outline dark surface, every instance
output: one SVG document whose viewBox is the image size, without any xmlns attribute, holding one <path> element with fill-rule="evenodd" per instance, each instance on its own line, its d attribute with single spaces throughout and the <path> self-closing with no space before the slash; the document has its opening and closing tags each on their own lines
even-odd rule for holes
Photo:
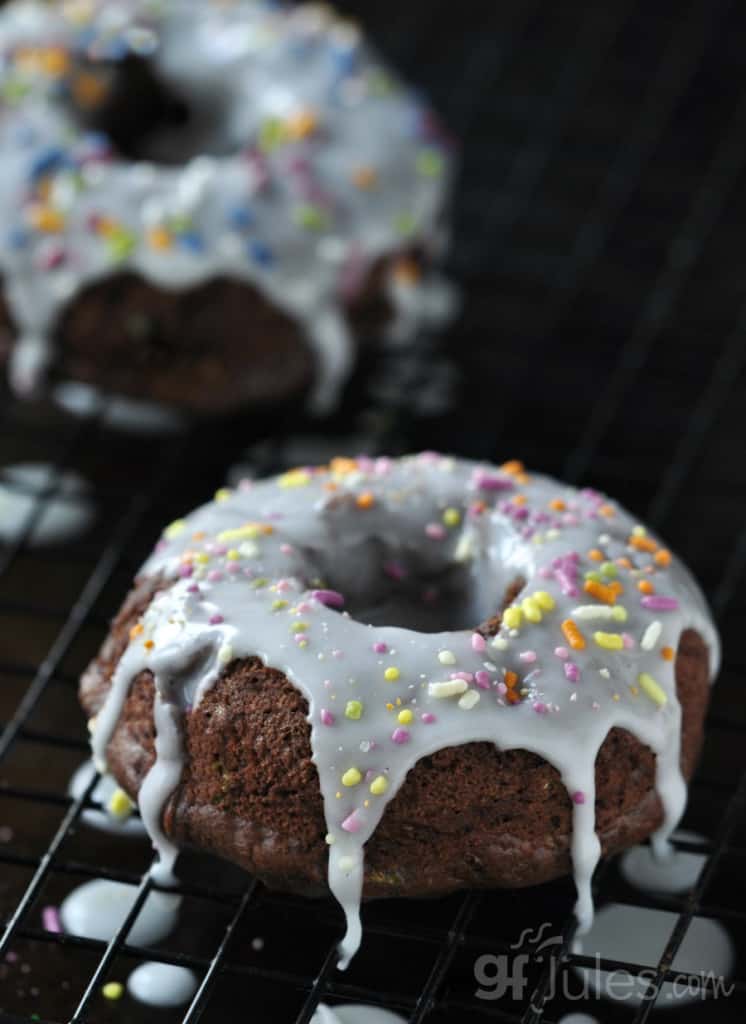
<svg viewBox="0 0 746 1024">
<path fill-rule="evenodd" d="M 743 626 L 746 604 L 746 470 L 743 395 L 746 382 L 746 262 L 742 238 L 746 221 L 746 94 L 742 56 L 746 8 L 723 0 L 550 4 L 546 2 L 356 4 L 392 59 L 433 95 L 442 112 L 465 139 L 464 171 L 457 197 L 452 271 L 465 283 L 466 311 L 447 339 L 447 353 L 461 368 L 464 385 L 452 406 L 427 416 L 442 384 L 443 364 L 428 357 L 392 361 L 386 381 L 363 367 L 337 422 L 292 429 L 306 439 L 263 442 L 242 457 L 258 472 L 343 450 L 439 447 L 478 457 L 522 457 L 531 467 L 604 488 L 654 525 L 690 563 L 711 599 L 726 643 L 724 667 L 714 692 L 703 758 L 684 823 L 702 836 L 709 863 L 692 894 L 651 898 L 624 884 L 613 862 L 598 872 L 598 898 L 666 908 L 682 915 L 660 962 L 664 970 L 695 912 L 719 918 L 741 951 L 746 949 L 746 802 Z M 102 944 L 54 940 L 41 930 L 39 907 L 58 901 L 82 879 L 106 873 L 138 882 L 149 861 L 145 843 L 108 839 L 79 825 L 59 831 L 52 861 L 42 860 L 59 828 L 80 811 L 64 797 L 68 776 L 85 755 L 85 729 L 75 701 L 76 676 L 94 653 L 134 571 L 162 524 L 211 494 L 258 430 L 282 435 L 282 421 L 197 428 L 183 438 L 144 441 L 108 433 L 98 421 L 76 423 L 47 405 L 21 407 L 4 398 L 0 412 L 0 464 L 36 459 L 74 467 L 96 488 L 98 519 L 85 538 L 43 553 L 19 543 L 0 553 L 0 719 L 8 724 L 0 740 L 0 913 L 9 917 L 21 905 L 9 946 L 20 959 L 0 968 L 0 1005 L 25 1019 L 69 1020 L 92 980 L 92 994 L 80 1019 L 96 1022 L 180 1021 L 182 1014 L 138 1010 L 129 1000 L 108 1006 L 98 993 L 104 977 L 124 979 L 144 953 L 115 946 L 101 973 Z M 333 950 L 342 925 L 336 907 L 272 895 L 215 860 L 187 857 L 183 869 L 186 895 L 179 928 L 159 949 L 158 955 L 192 964 L 210 988 L 187 1021 L 308 1022 L 317 1000 L 379 1002 L 417 1022 L 556 1021 L 579 1004 L 553 995 L 540 1016 L 529 1007 L 534 984 L 543 992 L 545 964 L 533 964 L 523 999 L 476 1000 L 473 964 L 478 954 L 503 952 L 525 929 L 549 920 L 554 934 L 571 932 L 572 886 L 564 881 L 525 891 L 369 905 L 362 953 L 344 976 L 333 972 Z M 636 1019 L 741 1022 L 746 1008 L 746 964 L 740 955 L 730 998 L 675 1011 L 645 1006 Z M 635 1019 L 626 1005 L 583 1006 L 605 1023 Z M 20 903 L 40 863 L 39 885 Z"/>
</svg>

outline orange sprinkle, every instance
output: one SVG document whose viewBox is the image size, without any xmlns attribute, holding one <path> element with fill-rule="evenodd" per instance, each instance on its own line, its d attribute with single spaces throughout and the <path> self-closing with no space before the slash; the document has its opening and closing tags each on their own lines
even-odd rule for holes
<svg viewBox="0 0 746 1024">
<path fill-rule="evenodd" d="M 504 679 L 506 686 L 511 689 L 517 686 L 518 680 L 518 675 L 514 672 L 507 669 L 504 675 Z"/>
<path fill-rule="evenodd" d="M 144 646 L 146 649 L 150 650 L 155 646 L 153 641 L 152 640 L 149 640 L 145 641 Z"/>
<path fill-rule="evenodd" d="M 646 536 L 633 535 L 628 539 L 628 544 L 637 550 L 652 553 L 657 551 L 658 547 L 657 542 Z"/>
<path fill-rule="evenodd" d="M 576 650 L 581 650 L 585 648 L 586 644 L 585 639 L 575 623 L 572 619 L 566 619 L 561 624 L 561 630 L 566 640 L 570 647 Z"/>
<path fill-rule="evenodd" d="M 632 564 L 629 558 L 623 556 L 616 559 L 616 564 L 625 569 L 630 570 L 632 569 Z"/>
<path fill-rule="evenodd" d="M 661 649 L 661 655 L 665 661 L 669 661 L 673 660 L 675 652 L 670 646 L 666 646 Z"/>
<path fill-rule="evenodd" d="M 192 536 L 193 541 L 199 541 L 203 540 L 206 536 L 205 531 L 196 531 Z"/>
<path fill-rule="evenodd" d="M 324 490 L 331 492 L 337 491 L 339 489 L 339 485 L 337 483 L 332 481 L 328 481 L 323 484 Z"/>
<path fill-rule="evenodd" d="M 375 503 L 375 496 L 370 492 L 362 492 L 356 499 L 356 504 L 359 509 L 369 509 L 373 507 Z"/>
<path fill-rule="evenodd" d="M 524 506 L 527 502 L 526 495 L 522 494 L 516 494 L 512 499 L 513 504 L 517 506 Z"/>
<path fill-rule="evenodd" d="M 172 238 L 168 231 L 161 227 L 155 227 L 148 230 L 147 235 L 148 244 L 153 248 L 159 250 L 164 250 L 170 248 L 172 244 Z"/>
<path fill-rule="evenodd" d="M 603 560 L 603 556 L 602 552 L 597 549 L 591 549 L 588 553 L 588 558 L 594 561 L 599 562 Z"/>
<path fill-rule="evenodd" d="M 358 167 L 353 171 L 352 178 L 353 183 L 359 190 L 366 191 L 372 189 L 378 184 L 378 174 L 375 168 L 366 165 Z"/>
<path fill-rule="evenodd" d="M 644 594 L 650 595 L 655 592 L 653 584 L 648 580 L 640 580 L 637 584 L 638 590 Z"/>
<path fill-rule="evenodd" d="M 329 467 L 330 471 L 334 474 L 343 476 L 351 473 L 357 471 L 357 463 L 354 459 L 343 457 L 336 457 L 331 460 Z"/>
<path fill-rule="evenodd" d="M 566 508 L 566 503 L 562 499 L 554 498 L 549 503 L 549 507 L 556 511 L 564 511 Z"/>
<path fill-rule="evenodd" d="M 528 474 L 524 473 L 517 473 L 515 476 L 516 483 L 522 486 L 529 483 L 529 478 Z"/>
<path fill-rule="evenodd" d="M 501 468 L 505 472 L 512 475 L 523 473 L 525 468 L 522 462 L 518 460 L 510 460 L 503 464 Z"/>
<path fill-rule="evenodd" d="M 606 604 L 612 605 L 616 603 L 618 592 L 612 585 L 606 585 L 593 580 L 585 580 L 584 587 L 585 592 L 591 595 L 599 601 Z"/>
<path fill-rule="evenodd" d="M 612 518 L 615 514 L 615 509 L 613 505 L 605 504 L 600 506 L 598 510 L 601 515 L 607 518 Z"/>
<path fill-rule="evenodd" d="M 86 110 L 91 110 L 100 106 L 109 94 L 105 83 L 94 74 L 82 73 L 75 77 L 72 86 L 73 95 L 78 105 Z"/>
<path fill-rule="evenodd" d="M 130 640 L 134 640 L 137 637 L 142 634 L 144 630 L 144 626 L 140 623 L 138 623 L 131 628 L 129 634 Z"/>
<path fill-rule="evenodd" d="M 318 127 L 318 119 L 315 113 L 309 110 L 305 110 L 297 113 L 290 118 L 287 125 L 291 138 L 298 140 L 307 138 L 313 135 L 316 131 Z"/>
<path fill-rule="evenodd" d="M 618 596 L 624 593 L 624 588 L 622 584 L 617 580 L 613 580 L 608 584 L 608 588 L 612 591 Z"/>
<path fill-rule="evenodd" d="M 505 699 L 510 703 L 516 703 L 520 702 L 521 698 L 519 694 L 515 689 L 508 689 L 505 695 Z"/>
<path fill-rule="evenodd" d="M 402 257 L 396 261 L 393 271 L 395 279 L 399 282 L 405 284 L 416 284 L 420 279 L 421 275 L 420 268 L 416 260 L 409 257 Z"/>
<path fill-rule="evenodd" d="M 661 567 L 666 567 L 670 565 L 672 557 L 671 552 L 666 549 L 659 549 L 654 556 L 654 560 L 657 565 Z"/>
</svg>

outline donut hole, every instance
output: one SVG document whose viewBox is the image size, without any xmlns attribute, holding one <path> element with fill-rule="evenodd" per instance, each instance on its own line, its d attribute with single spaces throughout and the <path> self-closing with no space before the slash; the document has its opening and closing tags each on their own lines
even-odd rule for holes
<svg viewBox="0 0 746 1024">
<path fill-rule="evenodd" d="M 227 128 L 232 106 L 227 85 L 212 80 L 199 82 L 199 87 L 176 86 L 167 81 L 147 58 L 129 56 L 117 61 L 96 61 L 81 59 L 75 63 L 68 79 L 66 93 L 75 117 L 86 130 L 99 132 L 107 137 L 118 156 L 133 162 L 142 161 L 171 166 L 180 166 L 201 155 L 224 155 L 239 148 L 230 144 L 230 133 Z"/>
</svg>

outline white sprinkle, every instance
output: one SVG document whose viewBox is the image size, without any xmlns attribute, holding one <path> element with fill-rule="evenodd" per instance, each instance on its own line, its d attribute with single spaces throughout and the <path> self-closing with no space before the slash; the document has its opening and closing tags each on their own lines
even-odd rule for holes
<svg viewBox="0 0 746 1024">
<path fill-rule="evenodd" d="M 449 650 L 444 650 L 438 653 L 438 658 L 439 662 L 443 665 L 452 665 L 456 664 L 457 659 L 453 652 Z"/>
<path fill-rule="evenodd" d="M 644 651 L 649 651 L 653 649 L 659 640 L 662 630 L 662 624 L 658 619 L 648 625 L 643 635 L 640 646 Z"/>
<path fill-rule="evenodd" d="M 605 605 L 583 605 L 573 609 L 571 613 L 571 618 L 589 621 L 592 620 L 609 620 L 613 619 L 613 606 Z"/>
<path fill-rule="evenodd" d="M 330 846 L 334 844 L 335 840 L 335 838 L 331 833 L 327 833 L 325 837 L 325 840 L 326 844 Z"/>
<path fill-rule="evenodd" d="M 470 710 L 480 701 L 480 694 L 475 690 L 469 690 L 462 695 L 457 704 L 463 710 Z"/>
<path fill-rule="evenodd" d="M 610 678 L 610 671 L 606 668 L 600 668 L 599 673 L 603 678 L 608 679 Z"/>
<path fill-rule="evenodd" d="M 341 856 L 338 862 L 338 865 L 341 871 L 345 873 L 349 873 L 353 871 L 357 864 L 356 858 L 352 856 Z"/>
<path fill-rule="evenodd" d="M 507 649 L 509 645 L 507 640 L 501 635 L 497 635 L 491 640 L 491 645 L 495 648 L 501 650 Z"/>
<path fill-rule="evenodd" d="M 224 644 L 218 651 L 217 657 L 219 662 L 223 665 L 227 665 L 233 658 L 234 654 L 232 645 L 228 644 Z"/>
<path fill-rule="evenodd" d="M 463 533 L 456 546 L 454 553 L 454 560 L 460 563 L 469 561 L 473 558 L 475 551 L 474 541 L 472 536 Z"/>
<path fill-rule="evenodd" d="M 466 681 L 459 679 L 440 682 L 432 682 L 428 684 L 428 695 L 435 698 L 446 698 L 462 694 L 468 689 L 468 685 Z"/>
<path fill-rule="evenodd" d="M 492 662 L 488 661 L 483 661 L 483 667 L 488 671 L 493 672 L 497 672 L 497 667 Z"/>
<path fill-rule="evenodd" d="M 551 528 L 546 531 L 545 536 L 547 540 L 552 541 L 556 539 L 560 536 L 560 531 L 556 528 Z"/>
<path fill-rule="evenodd" d="M 598 536 L 598 543 L 603 546 L 604 546 L 610 543 L 611 539 L 610 535 L 607 533 L 603 533 Z"/>
</svg>

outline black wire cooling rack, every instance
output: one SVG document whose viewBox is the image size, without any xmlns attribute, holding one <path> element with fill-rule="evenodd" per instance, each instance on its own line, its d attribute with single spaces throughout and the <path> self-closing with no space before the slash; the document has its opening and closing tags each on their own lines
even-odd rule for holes
<svg viewBox="0 0 746 1024">
<path fill-rule="evenodd" d="M 8 924 L 0 943 L 0 1008 L 15 1021 L 308 1024 L 318 1003 L 359 1002 L 386 1007 L 416 1024 L 555 1021 L 578 1009 L 606 1021 L 740 1021 L 746 1016 L 746 707 L 740 687 L 746 664 L 746 466 L 743 423 L 746 376 L 746 261 L 742 239 L 746 215 L 746 85 L 743 78 L 744 5 L 724 0 L 551 4 L 530 0 L 458 6 L 444 2 L 366 5 L 349 1 L 342 6 L 365 21 L 391 58 L 430 94 L 465 141 L 450 272 L 464 284 L 465 309 L 436 358 L 425 351 L 383 358 L 384 371 L 363 367 L 338 418 L 322 425 L 293 420 L 191 426 L 179 433 L 147 439 L 110 430 L 105 399 L 83 419 L 70 418 L 51 403 L 22 406 L 0 395 L 0 466 L 41 461 L 52 468 L 47 486 L 31 493 L 30 513 L 19 533 L 0 548 L 0 919 Z M 573 890 L 568 880 L 520 892 L 458 895 L 434 902 L 393 901 L 365 907 L 365 943 L 347 974 L 334 971 L 341 917 L 334 905 L 273 894 L 231 867 L 190 853 L 182 855 L 179 926 L 168 938 L 147 950 L 127 943 L 127 931 L 151 892 L 148 843 L 93 831 L 83 823 L 94 782 L 78 800 L 67 797 L 67 779 L 88 754 L 85 727 L 76 699 L 77 677 L 104 637 L 106 624 L 163 524 L 210 495 L 236 463 L 256 474 L 353 446 L 394 452 L 432 446 L 482 458 L 522 457 L 532 467 L 607 490 L 646 519 L 688 560 L 710 597 L 724 638 L 725 658 L 709 716 L 706 746 L 683 824 L 702 838 L 677 845 L 707 858 L 693 890 L 681 895 L 646 894 L 626 884 L 614 860 L 601 865 L 595 883 L 597 900 L 673 912 L 673 923 L 640 1005 L 578 999 L 578 968 L 593 962 L 571 951 Z M 729 997 L 668 1009 L 661 990 L 693 918 L 716 918 L 728 931 L 738 955 Z M 109 944 L 44 930 L 41 909 L 94 877 L 129 882 L 138 892 L 132 911 Z M 156 1011 L 102 998 L 104 982 L 123 979 L 144 959 L 186 965 L 199 977 L 199 989 L 188 1009 Z M 477 956 L 506 953 L 524 930 L 547 922 L 560 941 L 545 960 L 530 956 L 526 990 L 480 1001 L 473 969 Z M 88 532 L 64 545 L 37 548 L 32 536 L 70 469 L 89 482 L 97 517 Z M 650 965 L 602 963 L 638 974 Z M 455 394 L 446 384 L 456 369 L 462 382 Z"/>
</svg>

